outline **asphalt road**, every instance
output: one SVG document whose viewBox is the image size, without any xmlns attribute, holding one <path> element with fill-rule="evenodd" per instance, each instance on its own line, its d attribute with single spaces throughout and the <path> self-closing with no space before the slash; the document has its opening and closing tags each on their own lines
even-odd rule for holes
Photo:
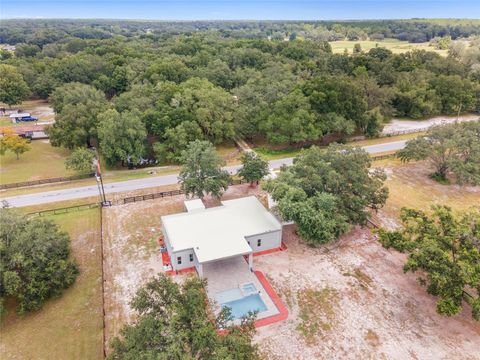
<svg viewBox="0 0 480 360">
<path fill-rule="evenodd" d="M 10 206 L 17 207 L 27 206 L 62 201 L 71 200 L 88 197 L 97 196 L 99 193 L 96 185 L 87 186 L 35 193 L 4 198 L 0 199 L 7 201 Z M 106 193 L 125 192 L 141 189 L 150 188 L 165 185 L 174 184 L 178 182 L 177 174 L 167 175 L 155 177 L 124 181 L 105 184 L 104 187 Z M 405 146 L 406 140 L 367 146 L 363 147 L 368 153 L 372 154 L 398 150 Z M 291 165 L 293 158 L 286 158 L 269 161 L 270 168 L 278 168 L 284 165 Z M 233 166 L 225 167 L 226 170 L 233 174 L 242 166 Z"/>
</svg>

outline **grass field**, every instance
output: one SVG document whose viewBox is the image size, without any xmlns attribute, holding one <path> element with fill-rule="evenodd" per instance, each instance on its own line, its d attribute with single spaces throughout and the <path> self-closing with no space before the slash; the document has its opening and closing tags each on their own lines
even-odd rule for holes
<svg viewBox="0 0 480 360">
<path fill-rule="evenodd" d="M 73 254 L 80 268 L 80 274 L 74 285 L 70 288 L 59 298 L 48 301 L 42 310 L 21 317 L 16 316 L 13 309 L 9 308 L 9 313 L 1 324 L 0 349 L 3 359 L 103 359 L 103 320 L 101 282 L 100 214 L 98 208 L 80 212 L 54 216 L 50 218 L 61 226 L 71 237 Z"/>
<path fill-rule="evenodd" d="M 15 154 L 11 152 L 6 152 L 4 156 L 0 156 L 0 179 L 1 183 L 11 183 L 66 176 L 73 175 L 74 173 L 65 169 L 64 162 L 70 151 L 62 148 L 52 147 L 48 141 L 42 140 L 35 140 L 30 143 L 31 150 L 21 155 L 19 160 L 17 160 Z"/>
<path fill-rule="evenodd" d="M 380 222 L 387 226 L 397 222 L 398 216 L 402 207 L 407 207 L 425 210 L 429 210 L 432 205 L 447 205 L 451 207 L 455 210 L 464 210 L 480 204 L 480 191 L 479 187 L 453 185 L 443 185 L 431 179 L 429 175 L 433 170 L 426 161 L 408 163 L 406 164 L 397 159 L 388 159 L 374 162 L 374 166 L 379 166 L 384 168 L 387 175 L 387 179 L 386 184 L 389 189 L 389 196 L 385 207 L 381 209 L 377 215 Z"/>
<path fill-rule="evenodd" d="M 382 41 L 363 40 L 365 41 L 334 41 L 330 42 L 332 49 L 333 53 L 343 53 L 347 49 L 350 55 L 353 51 L 354 45 L 358 43 L 360 44 L 363 51 L 368 51 L 373 48 L 378 47 L 384 47 L 388 49 L 397 54 L 402 53 L 416 49 L 430 51 L 434 51 L 438 53 L 443 56 L 447 56 L 448 52 L 447 50 L 437 50 L 427 42 L 423 43 L 410 43 L 406 41 L 402 41 L 395 39 L 386 39 Z"/>
</svg>

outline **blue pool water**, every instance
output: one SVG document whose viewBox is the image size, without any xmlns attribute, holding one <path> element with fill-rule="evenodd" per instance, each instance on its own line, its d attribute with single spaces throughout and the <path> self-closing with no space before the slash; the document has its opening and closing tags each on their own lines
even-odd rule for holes
<svg viewBox="0 0 480 360">
<path fill-rule="evenodd" d="M 236 319 L 238 319 L 248 314 L 249 311 L 256 311 L 260 312 L 268 310 L 265 304 L 258 293 L 254 295 L 250 295 L 237 300 L 232 301 L 221 304 L 222 308 L 226 307 L 230 307 L 232 312 L 232 316 Z"/>
</svg>

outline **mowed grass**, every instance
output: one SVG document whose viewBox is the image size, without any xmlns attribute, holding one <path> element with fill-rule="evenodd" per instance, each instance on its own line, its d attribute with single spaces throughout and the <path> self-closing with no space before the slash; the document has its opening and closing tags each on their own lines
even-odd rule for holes
<svg viewBox="0 0 480 360">
<path fill-rule="evenodd" d="M 421 43 L 410 43 L 406 41 L 402 41 L 395 39 L 385 39 L 381 41 L 364 40 L 362 41 L 334 41 L 330 42 L 332 49 L 333 53 L 344 53 L 345 49 L 347 49 L 348 53 L 352 55 L 354 46 L 357 43 L 361 45 L 362 50 L 366 52 L 373 48 L 378 47 L 384 47 L 390 50 L 396 54 L 407 52 L 416 49 L 420 50 L 433 51 L 438 53 L 443 56 L 447 56 L 448 52 L 447 50 L 437 50 L 427 42 Z"/>
<path fill-rule="evenodd" d="M 66 176 L 74 175 L 74 172 L 66 170 L 64 162 L 70 151 L 65 149 L 51 146 L 49 142 L 45 140 L 35 140 L 30 143 L 31 150 L 21 154 L 17 161 L 15 153 L 8 151 L 0 157 L 0 180 L 2 184 L 28 181 Z"/>
<path fill-rule="evenodd" d="M 3 359 L 103 359 L 103 327 L 101 262 L 100 231 L 100 209 L 92 209 L 79 212 L 53 216 L 49 218 L 59 224 L 61 228 L 69 233 L 72 241 L 72 252 L 80 268 L 80 274 L 76 281 L 60 298 L 49 300 L 41 310 L 18 317 L 10 306 L 8 316 L 2 321 L 1 327 L 0 346 Z"/>
</svg>

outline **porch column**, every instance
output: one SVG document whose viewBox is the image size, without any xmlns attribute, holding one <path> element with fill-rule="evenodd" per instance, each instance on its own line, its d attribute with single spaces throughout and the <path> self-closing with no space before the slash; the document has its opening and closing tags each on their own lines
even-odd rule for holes
<svg viewBox="0 0 480 360">
<path fill-rule="evenodd" d="M 198 275 L 199 273 L 200 278 L 203 278 L 203 266 L 200 262 L 197 267 Z"/>
<path fill-rule="evenodd" d="M 250 271 L 253 271 L 253 253 L 250 253 L 249 256 L 248 260 L 249 266 Z"/>
</svg>

